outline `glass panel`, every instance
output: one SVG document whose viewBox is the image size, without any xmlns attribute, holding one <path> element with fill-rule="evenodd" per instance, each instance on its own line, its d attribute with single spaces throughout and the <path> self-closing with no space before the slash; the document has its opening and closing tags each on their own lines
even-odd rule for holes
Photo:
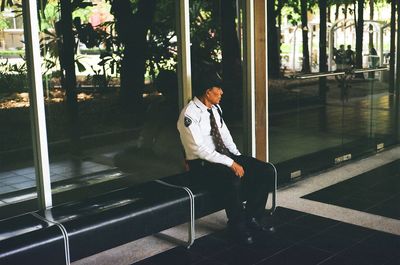
<svg viewBox="0 0 400 265">
<path fill-rule="evenodd" d="M 242 28 L 241 6 L 237 5 L 241 1 L 190 1 L 191 49 L 191 58 L 193 81 L 193 88 L 196 87 L 196 77 L 199 73 L 211 71 L 216 72 L 222 77 L 223 81 L 222 87 L 224 92 L 220 105 L 223 111 L 224 120 L 227 124 L 237 146 L 240 151 L 244 153 L 243 118 L 243 102 L 242 51 L 242 40 L 241 36 Z"/>
<path fill-rule="evenodd" d="M 54 202 L 80 199 L 114 189 L 148 181 L 184 171 L 183 156 L 176 128 L 176 122 L 178 115 L 177 59 L 175 1 L 158 2 L 154 5 L 149 1 L 115 1 L 112 6 L 109 1 L 93 1 L 93 6 L 71 10 L 66 1 L 49 1 L 45 8 L 46 17 L 42 17 L 42 38 L 46 55 L 46 79 L 48 134 L 50 157 L 50 169 Z M 75 35 L 71 36 L 71 32 L 59 23 L 60 19 L 66 19 L 72 14 Z M 75 50 L 73 43 L 78 43 Z M 62 34 L 64 43 L 60 42 Z"/>
<path fill-rule="evenodd" d="M 29 94 L 31 89 L 27 79 L 27 70 L 25 60 L 25 47 L 22 41 L 24 32 L 23 33 L 22 23 L 16 31 L 13 22 L 16 16 L 20 16 L 18 21 L 22 21 L 22 14 L 20 9 L 16 7 L 10 7 L 0 13 L 0 115 L 0 219 L 1 219 L 27 211 L 31 211 L 37 209 L 35 170 L 33 163 L 33 157 L 31 128 Z"/>
<path fill-rule="evenodd" d="M 373 92 L 372 117 L 372 135 L 375 139 L 374 147 L 379 151 L 386 146 L 392 145 L 398 142 L 396 138 L 398 131 L 398 112 L 396 115 L 396 110 L 398 102 L 396 103 L 394 79 L 393 73 L 389 71 L 390 67 L 391 53 L 390 54 L 391 46 L 391 30 L 390 23 L 382 26 L 379 37 L 383 40 L 382 49 L 378 49 L 377 57 L 378 66 L 386 67 L 388 70 L 371 73 L 369 77 L 371 78 L 375 88 Z M 393 46 L 393 50 L 397 49 Z"/>
<path fill-rule="evenodd" d="M 320 97 L 320 88 L 319 80 L 315 78 L 306 79 L 274 80 L 269 82 L 270 113 L 269 120 L 270 147 L 271 161 L 277 164 L 280 171 L 284 178 L 288 178 L 290 174 L 297 171 L 296 175 L 300 173 L 304 174 L 308 172 L 317 170 L 332 165 L 332 152 L 341 147 L 342 141 L 343 106 L 340 93 L 337 82 L 334 77 L 328 77 L 327 82 L 329 90 L 326 94 L 326 103 Z"/>
<path fill-rule="evenodd" d="M 373 114 L 371 105 L 373 98 L 374 87 L 376 88 L 375 84 L 367 77 L 368 73 L 365 74 L 352 74 L 346 75 L 344 83 L 342 87 L 343 115 L 343 124 L 342 139 L 343 148 L 342 152 L 338 154 L 338 156 L 347 155 L 346 158 L 357 157 L 373 150 L 372 127 L 371 119 Z"/>
<path fill-rule="evenodd" d="M 356 29 L 354 14 L 358 14 L 358 2 L 351 6 L 339 3 L 323 7 L 321 0 L 318 5 L 313 6 L 313 12 L 308 12 L 308 16 L 301 16 L 302 9 L 289 4 L 270 6 L 269 21 L 268 28 L 269 62 L 270 154 L 272 162 L 278 163 L 281 180 L 287 181 L 292 177 L 328 167 L 346 160 L 375 152 L 379 148 L 397 143 L 398 127 L 393 82 L 388 71 L 377 70 L 371 73 L 360 73 L 356 70 L 389 67 L 391 43 L 394 37 L 390 35 L 390 4 L 375 5 L 373 11 L 370 4 L 364 8 L 364 23 L 362 29 Z M 326 78 L 326 90 L 321 85 L 322 79 L 306 77 L 308 73 L 337 74 Z M 321 5 L 327 21 L 326 37 L 322 35 L 320 19 Z M 320 66 L 320 57 L 324 56 L 325 50 L 327 55 L 326 68 Z M 277 16 L 273 11 L 281 7 Z M 326 45 L 321 49 L 320 45 L 324 45 L 326 39 Z"/>
</svg>

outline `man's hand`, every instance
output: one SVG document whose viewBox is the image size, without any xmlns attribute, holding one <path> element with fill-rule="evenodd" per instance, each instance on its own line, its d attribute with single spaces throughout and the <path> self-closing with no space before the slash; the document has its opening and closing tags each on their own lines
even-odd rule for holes
<svg viewBox="0 0 400 265">
<path fill-rule="evenodd" d="M 230 168 L 231 168 L 233 172 L 234 172 L 236 176 L 241 177 L 239 178 L 243 177 L 244 173 L 244 170 L 242 166 L 235 162 L 233 162 L 233 163 Z"/>
</svg>

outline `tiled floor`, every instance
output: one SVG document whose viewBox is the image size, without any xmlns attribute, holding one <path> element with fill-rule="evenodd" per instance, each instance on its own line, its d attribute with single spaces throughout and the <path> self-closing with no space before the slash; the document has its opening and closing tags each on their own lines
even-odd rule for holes
<svg viewBox="0 0 400 265">
<path fill-rule="evenodd" d="M 383 166 L 364 173 L 352 178 L 304 196 L 302 198 L 340 206 L 370 213 L 400 220 L 400 160 L 396 160 Z"/>
<path fill-rule="evenodd" d="M 307 194 L 317 194 L 319 190 L 330 189 L 343 186 L 339 182 L 356 181 L 360 170 L 369 170 L 377 166 L 383 161 L 392 161 L 394 156 L 398 159 L 399 149 L 387 158 L 377 157 L 378 163 L 367 162 L 362 165 L 356 161 L 349 166 L 313 177 L 280 189 L 278 199 L 279 207 L 275 214 L 274 221 L 278 227 L 277 233 L 271 236 L 259 236 L 256 244 L 250 247 L 235 244 L 224 229 L 225 223 L 224 214 L 219 219 L 219 232 L 214 222 L 210 227 L 211 233 L 197 240 L 190 250 L 180 247 L 174 247 L 168 251 L 158 240 L 149 245 L 143 244 L 141 240 L 132 243 L 140 250 L 132 249 L 130 244 L 75 263 L 77 264 L 130 264 L 134 261 L 143 259 L 142 246 L 153 249 L 146 257 L 163 252 L 134 264 L 200 264 L 271 264 L 300 265 L 325 264 L 356 265 L 371 264 L 400 265 L 399 248 L 400 222 L 387 218 L 382 218 L 378 215 L 394 217 L 387 212 L 399 210 L 399 194 L 388 195 L 385 190 L 384 197 L 377 198 L 381 195 L 378 189 L 366 196 L 360 194 L 349 197 L 344 193 L 337 199 L 339 192 L 346 192 L 347 188 L 337 188 L 333 197 L 336 201 L 317 202 L 306 198 Z M 334 97 L 329 97 L 327 108 L 316 107 L 303 110 L 299 109 L 270 115 L 271 157 L 280 161 L 326 149 L 330 147 L 347 148 L 348 143 L 367 138 L 369 147 L 374 148 L 379 134 L 392 137 L 392 127 L 389 126 L 393 120 L 393 113 L 390 109 L 390 97 L 387 93 L 377 94 L 372 107 L 369 97 L 352 97 L 343 104 Z M 109 170 L 112 166 L 95 160 L 94 161 L 62 162 L 52 163 L 50 172 L 52 181 L 59 181 Z M 35 186 L 34 172 L 32 166 L 7 172 L 0 172 L 0 196 L 24 188 L 31 188 Z M 382 207 L 376 210 L 374 216 L 352 210 L 374 209 L 371 204 L 379 200 L 390 207 Z M 385 184 L 377 185 L 370 189 L 381 187 L 388 189 L 397 187 Z M 90 183 L 91 179 L 82 177 L 79 181 Z M 320 164 L 314 160 L 307 158 L 309 163 Z M 358 191 L 362 193 L 364 186 L 360 184 Z M 0 200 L 0 207 L 7 202 Z"/>
<path fill-rule="evenodd" d="M 194 264 L 198 265 L 227 264 L 236 264 L 240 265 L 253 264 L 289 265 L 293 264 L 300 265 L 326 264 L 349 265 L 359 265 L 400 264 L 400 237 L 353 225 L 285 208 L 278 207 L 272 221 L 276 226 L 277 230 L 275 234 L 258 236 L 255 244 L 248 246 L 235 243 L 230 237 L 226 230 L 214 233 L 197 240 L 191 248 L 177 247 L 134 264 L 137 265 L 162 265 L 166 264 L 183 265 Z"/>
<path fill-rule="evenodd" d="M 56 162 L 50 164 L 50 168 L 51 178 L 52 182 L 86 175 L 91 173 L 100 172 L 106 170 L 113 168 L 112 167 L 90 161 L 78 161 L 74 162 L 69 160 L 64 161 Z M 18 169 L 2 172 L 0 172 L 0 194 L 16 191 L 26 188 L 31 188 L 36 186 L 35 177 L 35 172 L 33 167 L 24 167 Z"/>
<path fill-rule="evenodd" d="M 339 168 L 328 171 L 291 184 L 280 189 L 278 193 L 278 207 L 272 220 L 278 231 L 273 235 L 258 236 L 255 245 L 246 246 L 235 243 L 229 236 L 223 225 L 221 230 L 210 234 L 196 240 L 195 244 L 189 250 L 183 247 L 175 247 L 135 263 L 135 265 L 180 264 L 212 265 L 217 264 L 236 264 L 311 265 L 315 264 L 330 265 L 400 265 L 400 220 L 380 216 L 387 214 L 383 208 L 381 213 L 372 214 L 348 209 L 352 204 L 332 205 L 327 201 L 317 203 L 305 198 L 309 194 L 313 195 L 330 187 L 339 187 L 337 196 L 344 196 L 343 191 L 351 190 L 352 184 L 361 181 L 359 189 L 385 187 L 390 189 L 384 191 L 389 197 L 393 197 L 389 191 L 396 192 L 400 191 L 395 186 L 384 184 L 386 180 L 398 181 L 400 176 L 394 177 L 391 173 L 398 172 L 398 162 L 399 147 L 369 158 L 351 163 Z M 399 204 L 392 201 L 388 201 L 389 210 L 398 209 Z M 220 222 L 225 223 L 223 213 L 219 218 Z M 371 202 L 370 207 L 375 203 L 365 197 L 365 202 Z M 361 179 L 365 177 L 370 180 Z"/>
</svg>

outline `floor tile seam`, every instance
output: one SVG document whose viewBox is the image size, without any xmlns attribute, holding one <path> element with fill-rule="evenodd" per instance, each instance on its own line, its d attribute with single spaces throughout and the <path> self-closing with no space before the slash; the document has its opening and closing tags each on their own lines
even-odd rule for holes
<svg viewBox="0 0 400 265">
<path fill-rule="evenodd" d="M 208 256 L 207 254 L 206 256 L 200 255 L 201 256 L 205 258 L 203 259 L 207 259 L 214 260 L 213 258 L 222 253 L 226 251 L 228 251 L 234 248 L 237 245 L 235 245 L 225 248 L 222 249 L 216 252 L 211 255 Z M 189 250 L 190 252 L 190 249 Z"/>
<path fill-rule="evenodd" d="M 26 178 L 30 178 L 28 176 L 36 173 L 35 172 L 35 171 L 28 173 L 24 173 L 24 174 L 16 172 L 17 171 L 12 171 L 15 175 L 25 177 Z"/>
<path fill-rule="evenodd" d="M 189 265 L 196 265 L 200 264 L 205 261 L 212 261 L 217 264 L 220 265 L 229 265 L 226 263 L 224 263 L 214 259 L 206 258 L 204 258 L 200 260 L 195 262 L 196 263 L 192 263 Z"/>
<path fill-rule="evenodd" d="M 317 233 L 303 240 L 302 240 L 298 242 L 303 242 L 313 237 L 320 235 L 333 228 L 340 225 L 342 223 L 340 222 L 336 223 L 338 224 L 334 224 L 325 228 L 322 229 Z"/>
<path fill-rule="evenodd" d="M 397 195 L 398 194 L 393 194 L 395 195 L 389 196 L 389 198 L 384 199 L 380 201 L 365 209 L 365 210 L 369 210 L 377 206 L 390 200 L 396 197 Z"/>
<path fill-rule="evenodd" d="M 215 256 L 216 257 L 222 253 L 226 252 L 224 251 L 229 251 L 234 248 L 232 247 L 234 246 L 227 248 L 219 251 L 209 256 L 205 256 L 205 259 L 214 260 L 219 262 L 221 261 L 215 260 Z"/>
<path fill-rule="evenodd" d="M 360 239 L 355 242 L 349 246 L 344 248 L 341 250 L 335 253 L 331 256 L 324 260 L 319 263 L 315 264 L 318 265 L 323 265 L 323 262 L 325 262 L 332 258 L 340 256 L 340 254 L 344 253 L 348 250 L 359 244 L 364 240 L 366 239 L 364 238 L 365 239 Z M 367 239 L 369 237 L 368 235 Z M 372 236 L 371 234 L 370 236 Z"/>
<path fill-rule="evenodd" d="M 322 234 L 336 226 L 338 226 L 342 223 L 340 222 L 336 223 L 338 224 L 334 224 L 325 228 L 322 229 L 318 232 L 314 234 L 299 241 L 296 241 L 294 245 L 300 245 L 310 239 L 317 236 Z M 332 252 L 324 249 L 320 249 L 315 247 L 309 246 L 310 247 L 327 252 L 329 252 L 333 254 Z M 356 244 L 359 243 L 358 241 L 354 243 Z"/>
<path fill-rule="evenodd" d="M 295 203 L 290 203 L 281 206 L 291 209 L 301 211 L 323 217 L 347 223 L 356 225 L 375 230 L 397 235 L 400 235 L 400 231 L 399 227 L 400 221 L 395 219 L 373 214 L 368 213 L 352 209 L 342 207 L 309 200 L 300 198 L 298 198 Z M 357 222 L 357 220 L 364 220 L 369 219 L 373 218 L 373 222 L 364 223 L 362 222 Z M 321 211 L 316 212 L 315 209 L 321 210 L 322 209 L 324 210 L 324 214 L 321 214 Z M 337 214 L 344 211 L 341 217 Z M 311 205 L 311 210 L 306 207 Z M 353 218 L 346 218 L 349 216 L 353 216 Z M 355 215 L 360 217 L 354 218 Z M 386 228 L 390 227 L 391 229 Z"/>
<path fill-rule="evenodd" d="M 297 244 L 293 244 L 285 248 L 280 250 L 269 256 L 264 258 L 259 261 L 253 264 L 256 265 L 261 264 L 263 262 L 268 260 L 269 259 L 270 259 L 275 256 L 278 255 L 283 252 L 287 250 L 296 245 Z"/>
<path fill-rule="evenodd" d="M 26 182 L 28 181 L 32 181 L 32 179 L 24 176 L 14 176 L 6 179 L 18 178 L 22 178 L 25 180 L 18 182 L 12 182 L 12 184 L 16 184 Z M 0 180 L 0 183 L 4 183 L 6 184 L 9 182 L 2 180 Z M 9 183 L 8 185 L 10 185 Z"/>
<path fill-rule="evenodd" d="M 30 185 L 25 187 L 21 187 L 23 188 L 19 187 L 18 187 L 14 185 L 19 185 L 27 182 L 22 182 L 20 183 L 16 183 L 8 185 L 10 186 L 17 190 L 22 190 L 32 188 L 36 186 L 36 182 L 32 183 L 30 183 Z"/>
<path fill-rule="evenodd" d="M 316 234 L 312 236 L 308 237 L 305 239 L 301 240 L 297 242 L 296 242 L 295 246 L 304 246 L 303 244 L 309 239 L 313 238 L 313 237 L 318 235 L 322 233 L 317 233 L 319 234 Z M 307 244 L 307 247 L 322 251 L 326 252 L 333 255 L 334 253 L 335 255 L 335 252 L 329 251 L 325 249 L 320 248 L 312 246 L 308 246 Z"/>
<path fill-rule="evenodd" d="M 319 247 L 309 246 L 307 244 L 307 246 L 300 244 L 300 241 L 297 245 L 296 243 L 296 246 L 301 246 L 309 248 L 320 251 L 324 252 L 328 254 L 331 254 L 331 256 L 335 254 L 336 252 L 329 251 L 325 249 L 317 248 Z"/>
<path fill-rule="evenodd" d="M 1 182 L 4 180 L 12 178 L 21 176 L 22 175 L 14 174 L 13 175 L 1 176 L 0 179 Z"/>
</svg>

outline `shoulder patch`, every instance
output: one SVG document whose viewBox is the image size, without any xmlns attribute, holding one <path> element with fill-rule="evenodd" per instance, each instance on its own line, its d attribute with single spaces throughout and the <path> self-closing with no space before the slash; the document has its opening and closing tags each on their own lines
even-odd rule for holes
<svg viewBox="0 0 400 265">
<path fill-rule="evenodd" d="M 189 117 L 185 116 L 184 119 L 184 123 L 185 127 L 189 127 L 191 125 L 192 121 Z"/>
</svg>

